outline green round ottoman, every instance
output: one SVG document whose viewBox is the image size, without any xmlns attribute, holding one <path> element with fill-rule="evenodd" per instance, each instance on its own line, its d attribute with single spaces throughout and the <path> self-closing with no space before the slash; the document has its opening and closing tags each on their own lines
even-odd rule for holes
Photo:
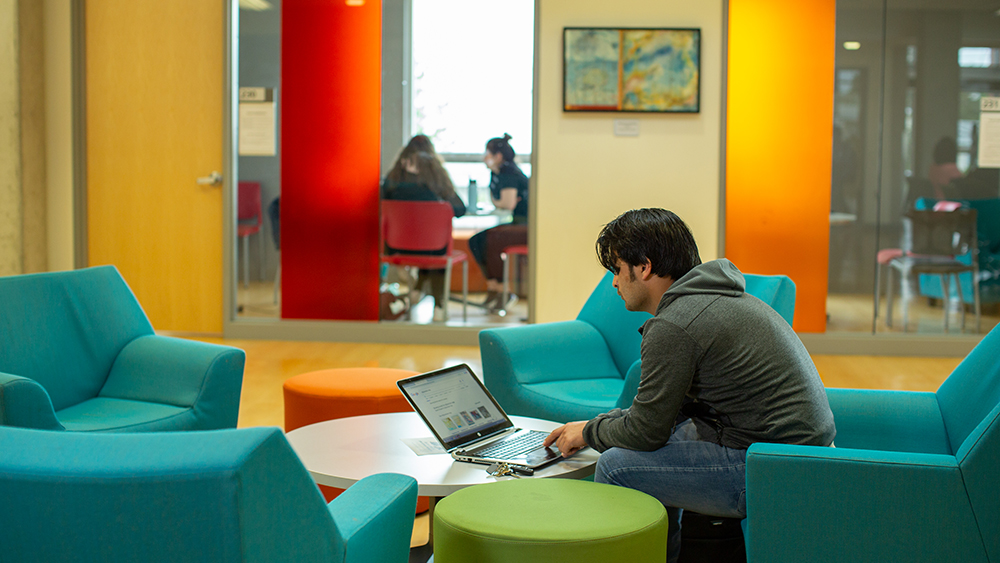
<svg viewBox="0 0 1000 563">
<path fill-rule="evenodd" d="M 547 478 L 543 479 L 512 479 L 462 489 L 439 501 L 435 508 L 433 524 L 434 563 L 474 562 L 481 563 L 539 562 L 554 563 L 662 562 L 666 560 L 667 518 L 665 509 L 656 499 L 638 491 L 610 485 L 565 479 Z"/>
</svg>

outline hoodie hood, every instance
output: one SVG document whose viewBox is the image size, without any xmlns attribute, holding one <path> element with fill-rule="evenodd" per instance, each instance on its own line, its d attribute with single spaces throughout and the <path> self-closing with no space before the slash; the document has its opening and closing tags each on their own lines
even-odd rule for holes
<svg viewBox="0 0 1000 563">
<path fill-rule="evenodd" d="M 657 308 L 657 313 L 668 305 L 675 299 L 683 295 L 702 294 L 710 294 L 737 297 L 745 293 L 745 281 L 743 275 L 734 264 L 727 259 L 718 259 L 698 265 L 672 284 L 670 288 L 665 292 Z"/>
</svg>

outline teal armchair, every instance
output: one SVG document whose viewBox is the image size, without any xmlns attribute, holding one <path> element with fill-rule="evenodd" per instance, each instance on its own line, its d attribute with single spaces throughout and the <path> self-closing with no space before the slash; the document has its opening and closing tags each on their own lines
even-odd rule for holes
<svg viewBox="0 0 1000 563">
<path fill-rule="evenodd" d="M 613 274 L 606 273 L 584 305 L 576 320 L 483 330 L 479 337 L 483 369 L 484 383 L 503 408 L 510 414 L 563 422 L 588 419 L 617 407 L 624 408 L 630 406 L 638 388 L 641 373 L 640 360 L 641 337 L 638 330 L 649 317 L 649 313 L 628 311 L 612 284 Z M 786 276 L 764 276 L 744 274 L 748 293 L 769 304 L 791 325 L 794 316 L 795 284 Z"/>
<path fill-rule="evenodd" d="M 218 563 L 253 562 L 338 563 L 402 563 L 407 561 L 418 485 L 410 476 L 378 474 L 361 480 L 328 505 L 280 430 L 265 427 L 198 432 L 140 433 L 95 433 L 59 432 L 0 427 L 0 560 L 9 563 L 49 561 L 98 561 L 108 563 L 199 561 Z"/>
<path fill-rule="evenodd" d="M 747 495 L 746 540 L 749 562 L 840 562 L 847 561 L 916 562 L 960 561 L 967 563 L 1000 561 L 1000 359 L 1000 328 L 995 328 L 977 345 L 935 393 L 839 389 L 826 389 L 837 427 L 836 448 L 757 443 L 749 447 L 746 467 Z"/>
<path fill-rule="evenodd" d="M 155 431 L 220 429 L 236 427 L 245 357 L 244 351 L 233 348 L 155 335 L 151 325 L 131 290 L 114 267 L 104 266 L 73 271 L 0 277 L 0 425 L 52 430 L 97 431 Z"/>
</svg>

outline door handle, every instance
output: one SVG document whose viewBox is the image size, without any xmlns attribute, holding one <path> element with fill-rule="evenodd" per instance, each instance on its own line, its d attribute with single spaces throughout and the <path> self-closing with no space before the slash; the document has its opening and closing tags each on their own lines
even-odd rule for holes
<svg viewBox="0 0 1000 563">
<path fill-rule="evenodd" d="M 218 171 L 213 171 L 209 176 L 197 178 L 196 182 L 200 185 L 204 185 L 217 186 L 222 185 L 223 181 L 223 177 Z"/>
</svg>

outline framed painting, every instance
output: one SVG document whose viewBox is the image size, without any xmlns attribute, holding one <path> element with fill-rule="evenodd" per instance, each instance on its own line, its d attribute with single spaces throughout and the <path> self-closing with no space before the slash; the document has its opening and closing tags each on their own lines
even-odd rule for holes
<svg viewBox="0 0 1000 563">
<path fill-rule="evenodd" d="M 660 112 L 696 113 L 700 111 L 700 28 L 578 28 L 564 28 L 563 111 Z"/>
</svg>

